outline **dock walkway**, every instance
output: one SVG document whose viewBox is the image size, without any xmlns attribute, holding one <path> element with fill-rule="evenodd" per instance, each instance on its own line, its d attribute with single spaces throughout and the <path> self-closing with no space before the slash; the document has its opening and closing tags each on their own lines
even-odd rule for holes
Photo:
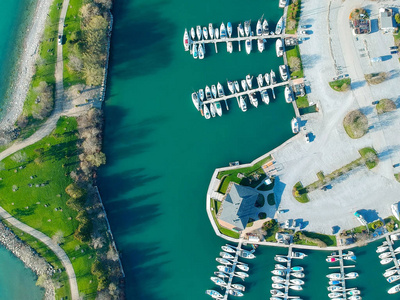
<svg viewBox="0 0 400 300">
<path fill-rule="evenodd" d="M 280 35 L 272 34 L 274 35 L 267 34 L 263 34 L 261 35 L 256 35 L 248 36 L 240 37 L 242 36 L 234 37 L 230 37 L 215 39 L 210 39 L 194 40 L 190 40 L 189 44 L 204 44 L 224 42 L 239 42 L 248 40 L 269 39 L 280 39 L 284 38 L 284 34 L 278 34 Z"/>
<path fill-rule="evenodd" d="M 229 295 L 228 292 L 231 288 L 232 282 L 234 277 L 234 273 L 236 266 L 238 262 L 239 255 L 243 241 L 244 240 L 240 239 L 239 243 L 236 249 L 236 253 L 233 262 L 232 269 L 232 273 L 231 273 L 227 283 L 223 300 L 227 300 Z"/>
</svg>

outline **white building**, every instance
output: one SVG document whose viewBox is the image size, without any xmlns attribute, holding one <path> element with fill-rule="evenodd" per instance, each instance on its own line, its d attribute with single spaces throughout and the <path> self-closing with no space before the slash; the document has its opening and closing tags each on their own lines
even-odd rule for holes
<svg viewBox="0 0 400 300">
<path fill-rule="evenodd" d="M 385 33 L 393 33 L 397 31 L 397 27 L 394 23 L 393 17 L 393 13 L 392 9 L 379 8 L 379 24 L 380 30 L 381 30 Z"/>
</svg>

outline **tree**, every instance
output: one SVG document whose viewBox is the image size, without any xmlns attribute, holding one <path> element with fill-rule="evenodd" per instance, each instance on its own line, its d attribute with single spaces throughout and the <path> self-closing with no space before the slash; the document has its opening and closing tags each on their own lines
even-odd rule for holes
<svg viewBox="0 0 400 300">
<path fill-rule="evenodd" d="M 97 167 L 106 163 L 106 157 L 104 153 L 100 152 L 96 152 L 96 153 L 89 155 L 86 157 L 87 161 L 91 163 L 93 165 Z"/>
<path fill-rule="evenodd" d="M 21 163 L 26 161 L 27 159 L 27 154 L 25 152 L 19 151 L 21 152 L 18 152 L 11 156 L 11 159 L 16 162 Z"/>
<path fill-rule="evenodd" d="M 89 3 L 81 7 L 80 11 L 80 15 L 82 19 L 83 24 L 85 24 L 90 21 L 91 18 L 97 15 L 100 15 L 100 10 L 98 6 L 96 4 L 92 3 Z"/>
<path fill-rule="evenodd" d="M 291 70 L 291 72 L 299 71 L 301 68 L 301 61 L 299 57 L 293 56 L 289 58 L 288 63 Z"/>
<path fill-rule="evenodd" d="M 64 235 L 63 231 L 59 230 L 52 236 L 52 240 L 57 244 L 61 244 L 65 241 L 64 236 Z"/>
<path fill-rule="evenodd" d="M 83 209 L 83 207 L 81 201 L 78 199 L 71 198 L 66 202 L 67 206 L 76 211 L 79 211 Z"/>
<path fill-rule="evenodd" d="M 75 31 L 73 31 L 70 36 L 70 42 L 75 43 L 81 40 L 82 38 L 82 32 L 79 30 Z"/>
<path fill-rule="evenodd" d="M 396 13 L 395 16 L 395 20 L 398 25 L 400 25 L 400 14 L 398 13 Z"/>
<path fill-rule="evenodd" d="M 69 58 L 68 66 L 71 70 L 75 72 L 79 72 L 81 71 L 83 67 L 83 63 L 82 60 L 78 58 L 78 57 L 71 54 L 70 54 L 68 58 Z"/>
<path fill-rule="evenodd" d="M 103 6 L 106 9 L 111 9 L 112 5 L 112 0 L 94 0 L 94 2 L 99 4 Z"/>
<path fill-rule="evenodd" d="M 17 122 L 17 126 L 21 128 L 22 129 L 26 127 L 28 125 L 29 121 L 29 119 L 24 115 L 22 114 L 18 117 Z"/>
<path fill-rule="evenodd" d="M 84 191 L 76 184 L 74 183 L 72 183 L 66 187 L 65 190 L 68 195 L 74 199 L 76 199 L 80 198 L 84 195 Z"/>
</svg>

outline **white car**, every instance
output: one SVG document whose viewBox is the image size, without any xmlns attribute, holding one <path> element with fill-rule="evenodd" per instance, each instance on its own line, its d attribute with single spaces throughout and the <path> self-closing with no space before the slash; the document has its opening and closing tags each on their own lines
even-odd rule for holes
<svg viewBox="0 0 400 300">
<path fill-rule="evenodd" d="M 61 45 L 62 45 L 62 37 L 60 34 L 58 37 L 58 44 Z"/>
</svg>

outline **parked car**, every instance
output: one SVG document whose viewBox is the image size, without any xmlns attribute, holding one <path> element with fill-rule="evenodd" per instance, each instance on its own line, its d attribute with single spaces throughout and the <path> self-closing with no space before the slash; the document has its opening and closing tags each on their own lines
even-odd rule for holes
<svg viewBox="0 0 400 300">
<path fill-rule="evenodd" d="M 58 35 L 58 44 L 61 45 L 62 45 L 62 35 Z"/>
</svg>

